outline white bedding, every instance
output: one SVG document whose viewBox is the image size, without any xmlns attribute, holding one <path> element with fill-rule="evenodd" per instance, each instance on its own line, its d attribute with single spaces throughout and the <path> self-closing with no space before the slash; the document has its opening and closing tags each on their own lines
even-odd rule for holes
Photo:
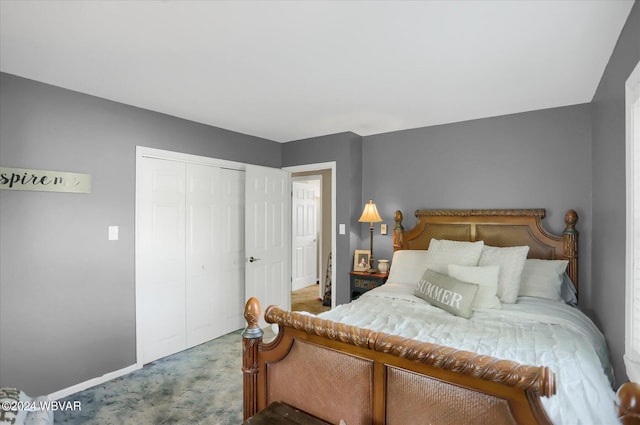
<svg viewBox="0 0 640 425">
<path fill-rule="evenodd" d="M 614 392 L 609 381 L 612 374 L 604 337 L 587 317 L 576 309 L 562 303 L 533 298 L 521 297 L 516 304 L 504 304 L 501 310 L 484 309 L 476 311 L 471 319 L 460 318 L 427 303 L 413 294 L 415 285 L 396 283 L 388 283 L 366 293 L 352 303 L 341 305 L 318 316 L 326 319 L 392 334 L 519 362 L 523 364 L 548 366 L 557 376 L 557 394 L 549 398 L 543 397 L 542 402 L 549 417 L 554 424 L 575 424 L 604 425 L 617 423 L 614 406 Z"/>
</svg>

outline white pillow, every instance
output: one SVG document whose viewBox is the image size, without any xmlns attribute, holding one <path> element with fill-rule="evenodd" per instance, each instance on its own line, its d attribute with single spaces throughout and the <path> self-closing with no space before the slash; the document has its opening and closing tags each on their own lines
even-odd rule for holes
<svg viewBox="0 0 640 425">
<path fill-rule="evenodd" d="M 448 266 L 448 272 L 449 276 L 462 281 L 478 284 L 479 288 L 472 305 L 472 309 L 484 308 L 501 309 L 502 306 L 497 296 L 500 269 L 500 265 L 486 266 L 462 266 L 452 264 Z"/>
<path fill-rule="evenodd" d="M 437 264 L 427 263 L 426 271 L 427 270 L 428 270 L 445 275 L 449 275 L 449 273 L 448 269 L 449 265 L 447 264 Z"/>
<path fill-rule="evenodd" d="M 578 307 L 577 292 L 576 288 L 570 277 L 568 275 L 566 271 L 563 275 L 563 280 L 561 286 L 561 298 L 565 303 L 574 307 Z"/>
<path fill-rule="evenodd" d="M 482 266 L 497 265 L 501 266 L 498 287 L 498 297 L 502 303 L 515 303 L 519 292 L 522 272 L 529 249 L 529 246 L 506 247 L 495 247 L 484 245 L 478 265 Z"/>
<path fill-rule="evenodd" d="M 428 252 L 427 261 L 427 266 L 439 266 L 452 264 L 474 266 L 478 265 L 478 263 L 484 243 L 483 241 L 471 242 L 431 239 Z"/>
<path fill-rule="evenodd" d="M 561 290 L 564 275 L 568 262 L 567 260 L 549 260 L 527 259 L 524 266 L 521 278 L 521 285 L 519 291 L 519 296 L 529 296 L 543 298 L 555 301 L 562 301 Z"/>
<path fill-rule="evenodd" d="M 388 282 L 399 283 L 403 283 L 415 285 L 419 282 L 426 268 L 427 254 L 427 250 L 401 250 L 394 252 L 392 259 L 388 280 Z"/>
</svg>

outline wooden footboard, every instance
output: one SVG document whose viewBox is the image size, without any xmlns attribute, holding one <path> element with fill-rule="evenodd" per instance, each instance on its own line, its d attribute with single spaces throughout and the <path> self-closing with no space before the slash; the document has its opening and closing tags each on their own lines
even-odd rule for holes
<svg viewBox="0 0 640 425">
<path fill-rule="evenodd" d="M 556 391 L 555 376 L 548 368 L 522 365 L 518 363 L 337 323 L 304 314 L 284 311 L 274 306 L 267 308 L 265 320 L 278 325 L 280 331 L 273 341 L 264 344 L 258 322 L 261 307 L 254 297 L 246 303 L 245 315 L 248 325 L 243 333 L 244 419 L 249 418 L 273 402 L 282 401 L 323 420 L 337 424 L 343 419 L 348 425 L 380 424 L 397 425 L 422 424 L 550 424 L 539 397 L 553 395 Z"/>
</svg>

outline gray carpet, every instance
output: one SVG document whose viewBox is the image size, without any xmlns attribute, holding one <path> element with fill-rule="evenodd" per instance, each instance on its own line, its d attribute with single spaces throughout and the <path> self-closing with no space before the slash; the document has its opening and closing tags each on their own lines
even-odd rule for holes
<svg viewBox="0 0 640 425">
<path fill-rule="evenodd" d="M 81 401 L 81 411 L 55 411 L 55 424 L 95 424 L 100 425 L 141 424 L 199 424 L 222 425 L 242 423 L 242 402 L 241 339 L 240 330 L 206 343 L 151 363 L 139 370 L 67 397 L 64 401 Z"/>
</svg>

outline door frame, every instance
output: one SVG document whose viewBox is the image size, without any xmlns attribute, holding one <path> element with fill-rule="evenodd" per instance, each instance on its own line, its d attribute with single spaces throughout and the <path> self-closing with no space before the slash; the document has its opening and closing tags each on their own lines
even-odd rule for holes
<svg viewBox="0 0 640 425">
<path fill-rule="evenodd" d="M 640 141 L 640 120 L 636 116 L 636 106 L 640 100 L 640 62 L 638 62 L 626 81 L 625 86 L 625 127 L 626 195 L 626 246 L 625 269 L 625 351 L 623 356 L 627 377 L 631 380 L 637 380 L 640 375 L 640 348 L 634 337 L 640 332 L 640 318 L 637 313 L 638 305 L 638 281 L 640 277 L 638 271 L 640 267 L 635 260 L 640 248 L 638 235 L 639 225 L 635 218 L 640 208 L 640 200 L 636 195 L 640 188 L 637 183 L 640 179 L 638 161 Z"/>
<path fill-rule="evenodd" d="M 331 308 L 336 307 L 336 269 L 335 265 L 336 245 L 336 172 L 337 164 L 335 160 L 329 162 L 306 164 L 295 166 L 284 167 L 281 169 L 294 173 L 324 170 L 328 169 L 331 170 L 331 230 L 331 249 L 332 257 L 331 261 L 332 265 L 331 282 Z M 324 285 L 323 281 L 320 285 Z"/>
</svg>

